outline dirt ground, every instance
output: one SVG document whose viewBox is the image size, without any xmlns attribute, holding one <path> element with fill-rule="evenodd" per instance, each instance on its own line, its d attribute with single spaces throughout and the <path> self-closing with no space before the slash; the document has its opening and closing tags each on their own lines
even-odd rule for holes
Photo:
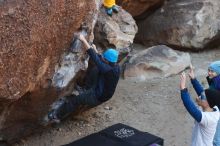
<svg viewBox="0 0 220 146">
<path fill-rule="evenodd" d="M 179 85 L 179 74 L 168 78 L 148 80 L 144 82 L 137 82 L 120 79 L 116 92 L 111 100 L 95 108 L 89 110 L 77 116 L 71 117 L 60 124 L 44 130 L 43 132 L 35 134 L 23 140 L 15 146 L 57 146 L 69 143 L 85 136 L 101 130 L 116 123 L 124 123 L 137 129 L 151 133 L 161 137 L 165 140 L 165 146 L 186 146 L 190 144 L 191 138 L 191 133 L 193 124 L 193 120 L 189 114 L 186 111 L 180 98 Z M 219 49 L 209 51 L 196 53 L 190 53 L 193 65 L 195 66 L 197 78 L 204 83 L 206 83 L 205 78 L 207 71 L 207 67 L 210 62 L 214 60 L 220 59 L 220 49 Z M 189 82 L 189 87 L 192 94 L 195 95 Z"/>
</svg>

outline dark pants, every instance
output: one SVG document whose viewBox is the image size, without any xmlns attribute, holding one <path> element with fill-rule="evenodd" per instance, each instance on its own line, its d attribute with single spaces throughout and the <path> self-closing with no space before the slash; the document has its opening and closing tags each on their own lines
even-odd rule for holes
<svg viewBox="0 0 220 146">
<path fill-rule="evenodd" d="M 75 111 L 79 105 L 87 105 L 91 107 L 97 106 L 98 105 L 102 103 L 97 99 L 97 98 L 95 95 L 95 88 L 97 84 L 98 78 L 98 69 L 95 67 L 88 72 L 87 71 L 86 82 L 86 89 L 83 93 L 76 96 L 77 95 L 71 95 L 66 97 L 65 96 L 66 100 L 63 105 L 60 106 L 58 110 L 57 108 L 57 117 L 60 119 L 62 119 L 69 115 L 71 113 Z"/>
</svg>

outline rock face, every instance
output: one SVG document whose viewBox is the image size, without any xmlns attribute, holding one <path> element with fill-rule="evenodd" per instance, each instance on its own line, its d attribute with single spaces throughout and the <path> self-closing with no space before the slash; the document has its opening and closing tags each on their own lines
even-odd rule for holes
<svg viewBox="0 0 220 146">
<path fill-rule="evenodd" d="M 153 44 L 164 44 L 171 45 L 184 48 L 191 48 L 194 50 L 202 49 L 215 41 L 219 40 L 220 18 L 220 0 L 199 0 L 195 1 L 187 0 L 169 0 L 162 8 L 158 10 L 148 18 L 142 21 L 138 21 L 139 32 L 136 37 L 137 42 L 140 42 L 146 45 Z"/>
<path fill-rule="evenodd" d="M 125 69 L 124 74 L 125 79 L 130 79 L 138 81 L 143 81 L 149 79 L 158 78 L 162 78 L 179 73 L 180 72 L 190 65 L 191 62 L 190 57 L 188 53 L 184 53 L 177 51 L 175 51 L 168 47 L 163 45 L 159 46 L 155 46 L 147 49 L 136 54 L 130 59 L 128 64 L 127 64 Z"/>
<path fill-rule="evenodd" d="M 129 46 L 133 42 L 135 35 L 137 32 L 138 31 L 137 26 L 134 19 L 133 19 L 131 15 L 124 10 L 120 8 L 119 9 L 118 15 L 114 13 L 112 17 L 111 17 L 106 14 L 105 15 L 104 9 L 100 10 L 103 12 L 101 13 L 99 13 L 97 24 L 96 24 L 94 32 L 95 34 L 95 41 L 100 43 L 98 44 L 100 44 L 102 48 L 110 47 L 119 48 L 124 48 Z"/>
<path fill-rule="evenodd" d="M 70 63 L 73 70 L 71 80 L 81 68 L 85 67 L 79 54 L 70 54 L 68 48 L 72 40 L 73 33 L 77 31 L 84 22 L 88 27 L 88 36 L 91 40 L 93 36 L 93 29 L 97 16 L 100 2 L 96 0 L 82 0 L 78 1 L 61 0 L 57 1 L 41 0 L 36 1 L 34 0 L 25 1 L 21 0 L 17 1 L 4 1 L 0 1 L 0 15 L 1 19 L 0 24 L 0 91 L 0 141 L 5 140 L 10 142 L 20 138 L 38 128 L 42 118 L 47 112 L 51 103 L 60 95 L 60 90 L 66 88 L 71 79 L 65 80 L 67 83 L 58 90 L 51 86 L 54 81 L 54 77 L 61 66 L 62 67 L 66 62 Z M 71 63 L 65 61 L 71 58 Z M 55 84 L 55 87 L 61 87 L 59 86 Z"/>
<path fill-rule="evenodd" d="M 161 5 L 162 5 L 165 0 L 116 0 L 117 4 L 123 7 L 123 9 L 127 10 L 132 16 L 138 16 L 142 14 L 146 11 L 147 11 L 151 8 L 153 7 L 157 7 Z"/>
<path fill-rule="evenodd" d="M 2 2 L 0 6 L 1 24 L 1 43 L 0 41 L 1 47 L 0 62 L 1 66 L 0 75 L 0 97 L 3 98 L 17 99 L 29 91 L 42 82 L 47 79 L 51 79 L 54 72 L 54 65 L 58 62 L 62 52 L 66 51 L 71 41 L 73 34 L 80 26 L 88 12 L 95 8 L 95 2 L 80 1 L 77 3 L 68 1 L 62 1 L 52 2 L 43 0 L 41 1 L 28 1 L 28 3 L 23 1 L 15 2 Z"/>
</svg>

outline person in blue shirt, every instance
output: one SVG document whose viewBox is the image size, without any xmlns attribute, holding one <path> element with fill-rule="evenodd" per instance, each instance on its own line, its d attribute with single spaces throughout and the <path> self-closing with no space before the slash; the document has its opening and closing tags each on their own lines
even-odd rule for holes
<svg viewBox="0 0 220 146">
<path fill-rule="evenodd" d="M 220 108 L 220 61 L 215 61 L 211 63 L 210 64 L 208 67 L 208 76 L 206 78 L 208 82 L 209 86 L 209 87 L 206 91 L 206 93 L 208 98 L 207 99 L 209 103 L 210 107 L 217 106 Z M 216 146 L 220 146 L 220 121 L 219 119 L 218 124 L 216 130 L 215 137 L 214 135 L 213 145 Z M 191 79 L 192 82 L 198 82 L 194 74 L 193 68 L 191 65 L 189 75 Z M 202 94 L 203 96 L 204 92 L 204 89 L 201 87 L 200 87 L 196 90 L 198 91 L 197 93 L 198 95 Z"/>
<path fill-rule="evenodd" d="M 181 94 L 181 98 L 185 107 L 190 114 L 195 120 L 194 126 L 192 134 L 192 139 L 191 146 L 213 146 L 213 139 L 215 134 L 218 121 L 220 116 L 219 109 L 216 105 L 213 108 L 209 106 L 209 102 L 206 99 L 210 98 L 211 95 L 217 96 L 214 94 L 207 94 L 207 93 L 212 91 L 209 89 L 205 90 L 205 94 L 203 94 L 204 90 L 200 83 L 195 79 L 196 78 L 190 80 L 198 96 L 196 99 L 197 104 L 202 107 L 202 110 L 196 107 L 196 106 L 192 100 L 188 91 L 186 87 L 186 77 L 185 73 L 181 74 L 180 86 Z M 190 73 L 189 72 L 190 79 L 192 74 Z"/>
<path fill-rule="evenodd" d="M 220 92 L 220 61 L 215 61 L 211 63 L 208 68 L 208 73 L 207 80 L 209 84 L 209 88 L 219 90 Z"/>
<path fill-rule="evenodd" d="M 72 95 L 65 97 L 61 100 L 59 105 L 58 108 L 52 110 L 48 113 L 48 117 L 47 117 L 50 123 L 57 123 L 71 113 L 74 112 L 79 105 L 87 105 L 91 107 L 97 106 L 98 105 L 108 100 L 112 97 L 114 93 L 119 80 L 120 74 L 120 68 L 118 64 L 117 64 L 119 52 L 117 50 L 113 49 L 108 49 L 101 55 L 100 55 L 95 51 L 97 50 L 92 48 L 95 46 L 91 46 L 87 41 L 84 36 L 80 34 L 77 38 L 82 41 L 82 42 L 85 46 L 83 51 L 87 52 L 90 57 L 90 59 L 94 62 L 95 66 L 91 71 L 89 75 L 89 86 L 87 86 L 87 89 L 78 95 Z"/>
</svg>

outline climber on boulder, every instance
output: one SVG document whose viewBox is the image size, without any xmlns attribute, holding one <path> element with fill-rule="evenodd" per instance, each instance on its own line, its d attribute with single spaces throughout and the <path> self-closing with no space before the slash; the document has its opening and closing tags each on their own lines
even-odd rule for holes
<svg viewBox="0 0 220 146">
<path fill-rule="evenodd" d="M 119 80 L 120 73 L 120 69 L 118 63 L 117 65 L 118 56 L 119 52 L 114 49 L 108 49 L 101 55 L 98 54 L 93 48 L 87 41 L 81 33 L 78 37 L 78 39 L 82 41 L 82 42 L 85 46 L 85 52 L 87 52 L 90 57 L 90 58 L 95 64 L 95 66 L 91 71 L 87 77 L 89 81 L 88 82 L 86 89 L 78 95 L 74 95 L 74 94 L 61 98 L 60 104 L 57 108 L 52 110 L 48 113 L 47 118 L 49 123 L 57 123 L 68 115 L 76 110 L 79 105 L 87 105 L 91 107 L 97 106 L 98 105 L 108 100 L 112 97 L 114 93 Z"/>
</svg>

